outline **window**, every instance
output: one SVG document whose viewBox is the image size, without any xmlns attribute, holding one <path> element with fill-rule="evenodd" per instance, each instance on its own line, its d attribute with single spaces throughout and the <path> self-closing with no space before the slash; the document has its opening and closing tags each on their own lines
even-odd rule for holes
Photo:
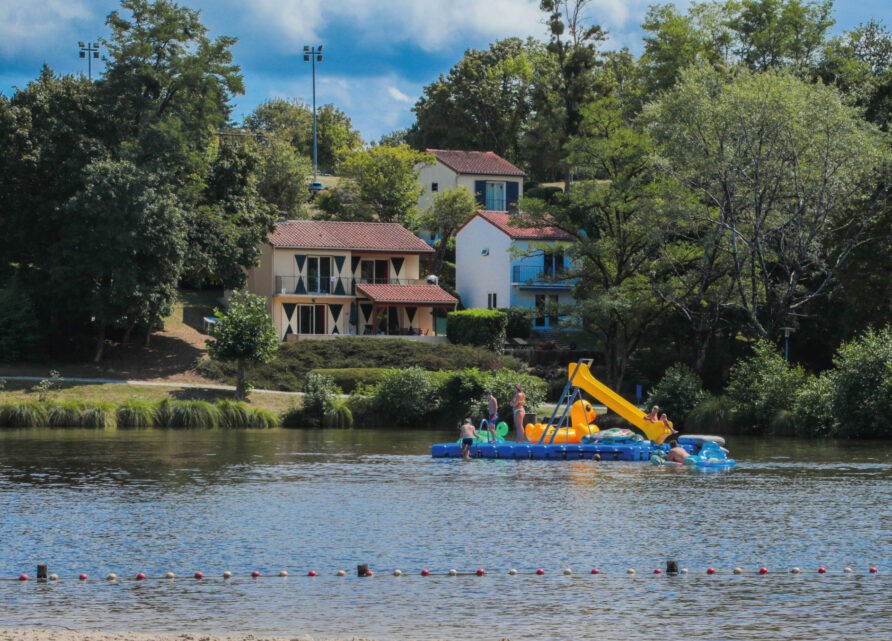
<svg viewBox="0 0 892 641">
<path fill-rule="evenodd" d="M 488 293 L 487 308 L 489 309 L 497 309 L 497 293 Z"/>
<path fill-rule="evenodd" d="M 556 249 L 549 251 L 545 251 L 543 255 L 543 275 L 551 277 L 560 277 L 566 272 L 564 257 L 564 253 L 562 249 Z"/>
<path fill-rule="evenodd" d="M 362 260 L 360 268 L 360 278 L 362 282 L 370 284 L 386 284 L 388 281 L 388 260 Z"/>
<path fill-rule="evenodd" d="M 486 182 L 485 203 L 486 210 L 493 211 L 502 211 L 506 210 L 506 190 L 504 182 Z"/>
<path fill-rule="evenodd" d="M 311 256 L 307 258 L 307 289 L 308 293 L 330 293 L 331 289 L 331 261 L 330 257 L 317 257 Z"/>
<path fill-rule="evenodd" d="M 431 192 L 438 192 L 438 183 L 436 182 L 432 182 L 431 185 Z"/>
<path fill-rule="evenodd" d="M 535 307 L 536 313 L 533 325 L 537 328 L 553 328 L 557 326 L 558 320 L 557 314 L 559 302 L 559 295 L 550 295 L 540 294 L 535 296 Z"/>
<path fill-rule="evenodd" d="M 297 323 L 298 325 L 297 334 L 326 334 L 326 328 L 325 323 L 326 309 L 326 305 L 298 305 Z"/>
</svg>

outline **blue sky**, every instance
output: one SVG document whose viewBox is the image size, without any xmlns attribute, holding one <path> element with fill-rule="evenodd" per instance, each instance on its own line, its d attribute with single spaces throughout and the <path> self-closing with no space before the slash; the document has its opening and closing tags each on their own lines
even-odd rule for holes
<svg viewBox="0 0 892 641">
<path fill-rule="evenodd" d="M 324 60 L 316 66 L 316 104 L 333 103 L 346 113 L 367 142 L 378 139 L 381 135 L 412 124 L 412 107 L 425 87 L 459 61 L 467 49 L 484 49 L 497 39 L 514 36 L 547 39 L 537 0 L 184 0 L 178 3 L 198 10 L 212 37 L 226 35 L 240 39 L 232 52 L 245 77 L 246 94 L 234 100 L 237 121 L 267 99 L 278 97 L 312 101 L 311 64 L 302 62 L 303 45 L 323 45 Z M 79 58 L 78 41 L 94 41 L 107 34 L 105 17 L 120 6 L 115 0 L 0 0 L 0 91 L 8 96 L 37 76 L 44 62 L 58 73 L 87 73 L 87 62 Z M 652 0 L 591 0 L 587 7 L 587 23 L 601 25 L 610 32 L 609 49 L 628 47 L 637 55 L 641 47 L 640 24 Z M 839 33 L 875 17 L 892 29 L 892 4 L 887 0 L 837 0 L 834 12 Z M 94 61 L 94 74 L 102 72 L 102 61 Z"/>
</svg>

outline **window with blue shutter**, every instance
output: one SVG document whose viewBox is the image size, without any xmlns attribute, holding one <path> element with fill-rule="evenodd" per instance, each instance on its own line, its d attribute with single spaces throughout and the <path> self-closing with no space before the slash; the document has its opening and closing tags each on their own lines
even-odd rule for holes
<svg viewBox="0 0 892 641">
<path fill-rule="evenodd" d="M 486 204 L 486 180 L 476 180 L 475 183 L 475 197 L 478 205 L 485 208 Z"/>
<path fill-rule="evenodd" d="M 506 191 L 507 209 L 511 210 L 512 208 L 517 206 L 519 199 L 519 184 L 516 182 L 509 182 L 506 183 Z"/>
</svg>

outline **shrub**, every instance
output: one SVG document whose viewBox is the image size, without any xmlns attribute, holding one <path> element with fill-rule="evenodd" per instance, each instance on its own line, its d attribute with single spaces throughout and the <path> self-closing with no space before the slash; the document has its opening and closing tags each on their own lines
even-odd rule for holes
<svg viewBox="0 0 892 641">
<path fill-rule="evenodd" d="M 344 368 L 314 369 L 311 373 L 316 373 L 330 378 L 336 387 L 340 389 L 343 393 L 351 393 L 360 386 L 370 387 L 379 383 L 387 371 L 387 368 L 379 367 L 371 367 L 367 368 Z"/>
<path fill-rule="evenodd" d="M 724 396 L 709 396 L 688 413 L 685 423 L 686 431 L 701 433 L 727 433 L 732 424 L 732 414 L 730 404 Z"/>
<path fill-rule="evenodd" d="M 780 410 L 791 411 L 794 406 L 796 397 L 806 378 L 805 372 L 798 366 L 792 367 L 777 353 L 772 345 L 763 339 L 755 344 L 752 356 L 740 360 L 732 368 L 729 382 L 725 394 L 732 411 L 732 419 L 736 428 L 745 433 L 764 433 L 770 430 L 771 424 Z"/>
<path fill-rule="evenodd" d="M 50 370 L 50 378 L 41 380 L 38 384 L 32 387 L 31 391 L 36 393 L 40 402 L 47 402 L 56 396 L 64 380 L 57 370 Z"/>
<path fill-rule="evenodd" d="M 416 424 L 422 420 L 426 414 L 431 413 L 437 409 L 435 389 L 426 372 L 418 367 L 389 370 L 375 390 L 375 406 L 381 416 L 396 425 L 404 425 Z"/>
<path fill-rule="evenodd" d="M 119 406 L 116 411 L 117 424 L 119 428 L 126 428 L 141 429 L 150 428 L 155 425 L 156 407 L 151 402 L 133 400 L 131 399 Z"/>
<path fill-rule="evenodd" d="M 220 413 L 219 427 L 223 428 L 242 428 L 250 426 L 253 409 L 245 402 L 226 399 L 217 402 L 216 406 Z"/>
<path fill-rule="evenodd" d="M 439 403 L 450 423 L 467 416 L 484 416 L 486 411 L 484 392 L 487 388 L 491 377 L 475 368 L 443 373 L 432 378 L 436 381 L 437 393 Z"/>
<path fill-rule="evenodd" d="M 323 417 L 323 426 L 331 428 L 353 428 L 353 416 L 347 399 L 335 396 L 326 399 Z"/>
<path fill-rule="evenodd" d="M 667 413 L 677 426 L 684 424 L 691 411 L 710 396 L 702 387 L 702 381 L 686 364 L 677 363 L 668 368 L 659 383 L 649 391 L 646 402 L 647 406 L 659 405 L 662 411 Z"/>
<path fill-rule="evenodd" d="M 835 369 L 833 375 L 834 384 L 833 401 L 834 414 L 839 423 L 839 435 L 849 437 L 876 438 L 887 436 L 889 428 L 888 419 L 888 404 L 892 394 L 892 326 L 879 331 L 870 329 L 857 339 L 841 345 L 834 359 Z"/>
<path fill-rule="evenodd" d="M 462 311 L 450 312 L 447 316 L 447 337 L 452 343 L 482 347 L 501 354 L 506 339 L 507 315 L 499 310 L 470 309 Z"/>
<path fill-rule="evenodd" d="M 532 311 L 528 308 L 516 307 L 512 307 L 508 309 L 502 310 L 507 316 L 506 331 L 507 338 L 512 338 L 529 339 L 532 333 Z"/>
<path fill-rule="evenodd" d="M 826 373 L 817 377 L 810 377 L 800 389 L 795 399 L 794 412 L 796 419 L 796 434 L 803 436 L 832 436 L 838 431 L 839 427 L 833 407 L 833 399 L 835 384 L 831 373 Z"/>
<path fill-rule="evenodd" d="M 311 426 L 319 426 L 322 422 L 328 401 L 342 392 L 328 376 L 314 372 L 309 372 L 302 389 L 304 394 L 303 403 L 304 418 Z"/>
<path fill-rule="evenodd" d="M 263 408 L 251 408 L 251 412 L 249 418 L 249 423 L 245 427 L 257 429 L 272 429 L 280 426 L 279 418 L 271 411 Z"/>
</svg>

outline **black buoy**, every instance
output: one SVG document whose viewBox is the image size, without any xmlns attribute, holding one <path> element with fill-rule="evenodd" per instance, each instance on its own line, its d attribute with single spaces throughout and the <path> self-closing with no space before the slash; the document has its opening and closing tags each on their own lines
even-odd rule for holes
<svg viewBox="0 0 892 641">
<path fill-rule="evenodd" d="M 678 562 L 674 560 L 667 560 L 666 566 L 667 570 L 667 574 L 678 574 Z"/>
<path fill-rule="evenodd" d="M 37 564 L 37 573 L 36 578 L 39 580 L 48 580 L 48 564 Z"/>
<path fill-rule="evenodd" d="M 357 566 L 357 577 L 365 577 L 369 576 L 369 564 L 361 564 Z"/>
</svg>

